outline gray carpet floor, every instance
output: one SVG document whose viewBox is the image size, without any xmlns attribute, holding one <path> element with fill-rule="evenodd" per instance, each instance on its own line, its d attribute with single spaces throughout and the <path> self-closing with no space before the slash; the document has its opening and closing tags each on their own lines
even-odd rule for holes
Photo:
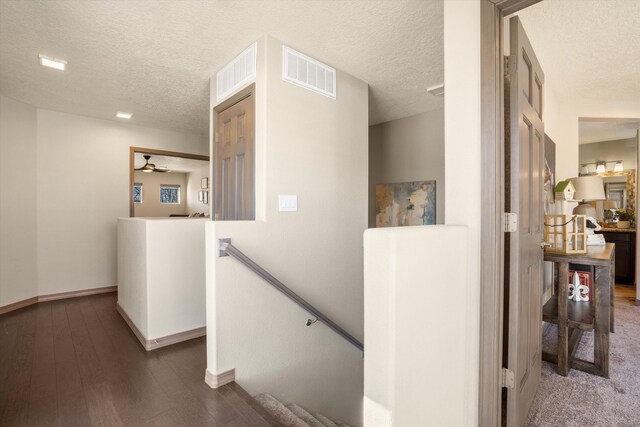
<svg viewBox="0 0 640 427">
<path fill-rule="evenodd" d="M 527 420 L 525 426 L 584 427 L 640 426 L 640 306 L 635 306 L 629 298 L 616 298 L 615 316 L 616 332 L 610 335 L 610 380 L 575 370 L 571 370 L 568 377 L 563 377 L 557 374 L 555 365 L 543 361 L 541 382 Z M 593 333 L 585 333 L 578 348 L 577 356 L 583 359 L 593 361 Z M 555 325 L 545 325 L 543 332 L 543 350 L 548 351 L 555 351 L 557 334 Z"/>
</svg>

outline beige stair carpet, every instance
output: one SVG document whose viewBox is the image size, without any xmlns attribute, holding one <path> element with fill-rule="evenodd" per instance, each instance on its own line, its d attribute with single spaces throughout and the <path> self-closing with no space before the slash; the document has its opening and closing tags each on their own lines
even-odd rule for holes
<svg viewBox="0 0 640 427">
<path fill-rule="evenodd" d="M 313 416 L 320 421 L 327 427 L 340 427 L 340 426 L 328 418 L 323 415 L 318 413 L 314 413 Z"/>
<path fill-rule="evenodd" d="M 279 422 L 286 427 L 312 427 L 297 416 L 283 404 L 274 397 L 266 393 L 255 396 L 255 398 L 275 420 Z"/>
<path fill-rule="evenodd" d="M 308 412 L 303 408 L 298 405 L 294 404 L 289 404 L 285 406 L 297 416 L 312 427 L 326 427 L 324 424 Z"/>
</svg>

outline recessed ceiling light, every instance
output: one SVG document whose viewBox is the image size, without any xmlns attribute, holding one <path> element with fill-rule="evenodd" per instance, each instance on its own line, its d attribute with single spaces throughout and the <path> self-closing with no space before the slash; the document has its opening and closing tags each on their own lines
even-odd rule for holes
<svg viewBox="0 0 640 427">
<path fill-rule="evenodd" d="M 122 112 L 121 113 L 120 111 L 116 113 L 116 117 L 124 119 L 129 119 L 131 118 L 133 114 L 132 113 Z"/>
<path fill-rule="evenodd" d="M 40 54 L 39 53 L 39 58 L 40 64 L 46 67 L 52 68 L 63 71 L 65 70 L 67 62 L 63 60 L 53 58 Z"/>
<path fill-rule="evenodd" d="M 444 84 L 439 84 L 441 85 L 438 85 L 427 88 L 427 92 L 435 96 L 440 96 L 444 95 Z"/>
</svg>

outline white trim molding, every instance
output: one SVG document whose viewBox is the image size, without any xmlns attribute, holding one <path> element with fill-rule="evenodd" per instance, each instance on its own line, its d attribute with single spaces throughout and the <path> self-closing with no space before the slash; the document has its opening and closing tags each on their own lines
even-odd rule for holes
<svg viewBox="0 0 640 427">
<path fill-rule="evenodd" d="M 67 292 L 36 296 L 0 307 L 0 315 L 32 305 L 43 302 L 87 296 L 115 292 L 119 289 L 117 285 L 111 286 Z"/>
<path fill-rule="evenodd" d="M 219 374 L 213 374 L 207 369 L 205 372 L 205 383 L 211 387 L 215 389 L 220 387 L 224 385 L 235 381 L 235 369 L 228 370 Z"/>
<path fill-rule="evenodd" d="M 117 311 L 121 315 L 136 337 L 145 349 L 147 351 L 155 350 L 156 349 L 196 338 L 206 335 L 206 327 L 202 327 L 158 338 L 150 339 L 146 338 L 133 322 L 118 302 L 116 307 Z"/>
</svg>

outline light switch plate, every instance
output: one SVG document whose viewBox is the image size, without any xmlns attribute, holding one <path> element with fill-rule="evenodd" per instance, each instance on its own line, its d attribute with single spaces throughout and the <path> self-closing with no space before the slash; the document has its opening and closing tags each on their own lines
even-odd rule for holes
<svg viewBox="0 0 640 427">
<path fill-rule="evenodd" d="M 278 198 L 279 212 L 292 212 L 297 211 L 297 195 L 279 195 Z"/>
</svg>

